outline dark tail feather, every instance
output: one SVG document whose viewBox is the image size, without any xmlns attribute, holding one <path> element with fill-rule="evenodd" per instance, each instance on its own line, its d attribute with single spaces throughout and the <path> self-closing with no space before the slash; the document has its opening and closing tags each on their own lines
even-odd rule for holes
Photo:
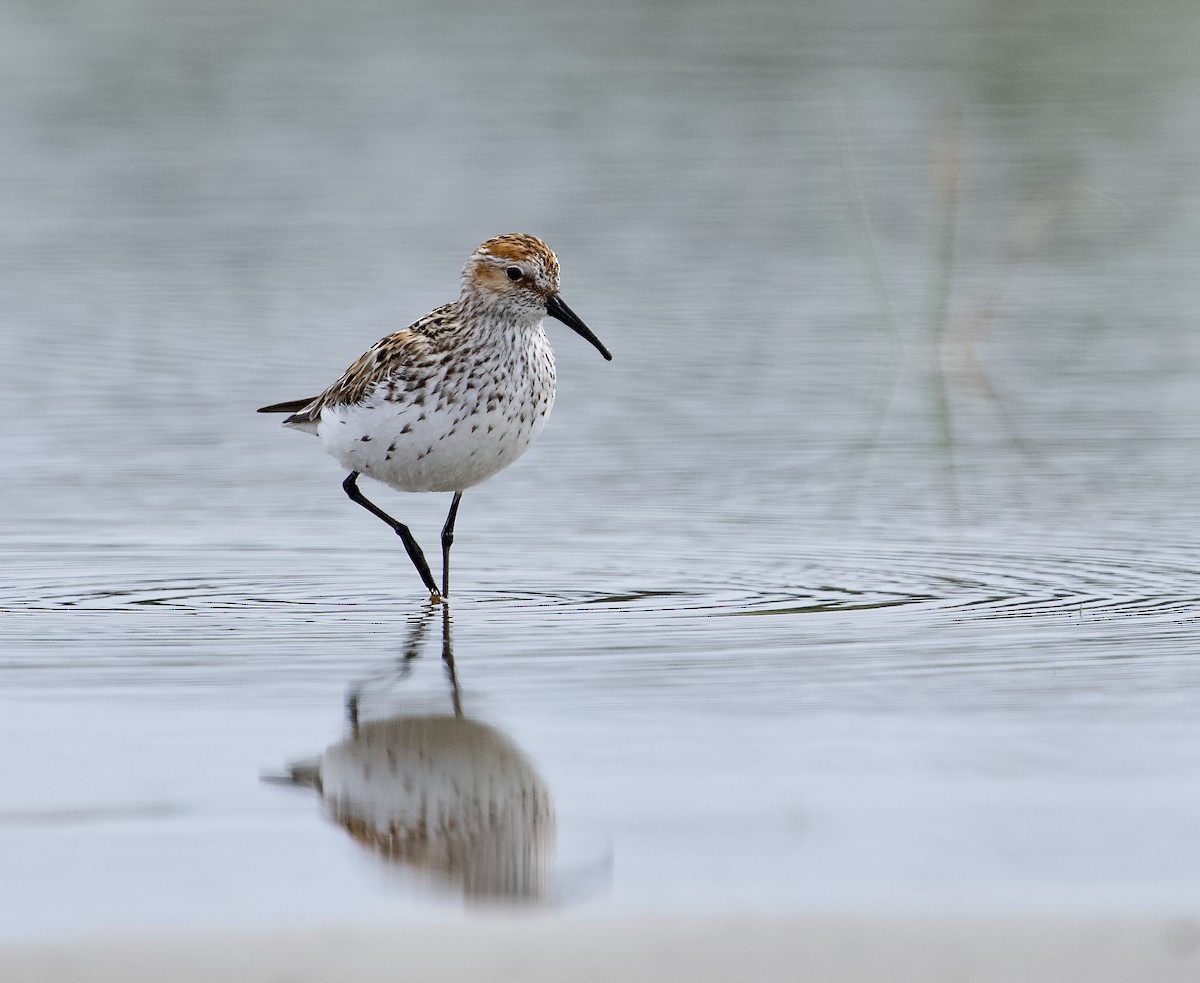
<svg viewBox="0 0 1200 983">
<path fill-rule="evenodd" d="M 258 413 L 296 413 L 311 403 L 317 397 L 310 397 L 305 399 L 293 400 L 279 403 L 263 407 L 257 410 Z"/>
</svg>

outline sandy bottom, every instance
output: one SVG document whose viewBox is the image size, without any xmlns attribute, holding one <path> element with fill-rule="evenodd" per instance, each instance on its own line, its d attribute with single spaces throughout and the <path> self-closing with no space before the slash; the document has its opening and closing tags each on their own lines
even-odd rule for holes
<svg viewBox="0 0 1200 983">
<path fill-rule="evenodd" d="M 1079 983 L 1200 980 L 1200 918 L 951 918 L 724 916 L 603 919 L 494 916 L 450 924 L 387 927 L 335 927 L 193 935 L 13 948 L 0 951 L 0 979 L 8 983 L 46 983 L 155 981 L 159 983 L 304 983 L 308 981 L 413 981 L 513 983 L 727 981 L 812 981 L 816 983 L 981 981 Z"/>
</svg>

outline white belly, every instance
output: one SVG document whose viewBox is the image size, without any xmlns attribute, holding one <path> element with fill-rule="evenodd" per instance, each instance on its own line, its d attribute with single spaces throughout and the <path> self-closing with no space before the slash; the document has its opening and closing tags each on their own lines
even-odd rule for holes
<svg viewBox="0 0 1200 983">
<path fill-rule="evenodd" d="M 348 469 L 375 479 L 403 492 L 458 492 L 482 482 L 515 461 L 528 448 L 545 423 L 554 402 L 554 379 L 532 379 L 509 394 L 494 394 L 490 405 L 486 393 L 471 390 L 466 397 L 440 403 L 431 398 L 422 406 L 389 402 L 375 392 L 362 403 L 324 408 L 317 432 L 324 449 Z"/>
</svg>

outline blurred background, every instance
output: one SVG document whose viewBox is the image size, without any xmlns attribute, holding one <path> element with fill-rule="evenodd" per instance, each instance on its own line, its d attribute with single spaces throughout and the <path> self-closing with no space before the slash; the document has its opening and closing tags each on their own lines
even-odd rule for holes
<svg viewBox="0 0 1200 983">
<path fill-rule="evenodd" d="M 600 909 L 1175 910 L 1200 903 L 1200 538 L 1200 332 L 1200 60 L 1200 7 L 1186 0 L 894 0 L 588 3 L 322 0 L 0 0 L 0 448 L 8 465 L 0 491 L 0 845 L 4 940 L 307 919 L 446 917 L 481 899 Z M 255 407 L 320 392 L 370 343 L 457 295 L 460 266 L 479 241 L 509 230 L 539 234 L 559 253 L 565 298 L 615 354 L 611 364 L 551 321 L 560 395 L 549 427 L 521 463 L 466 496 L 459 520 L 452 624 L 430 613 L 406 557 L 383 527 L 345 500 L 336 463 Z M 376 494 L 431 549 L 449 501 Z M 425 761 L 366 789 L 382 740 Z M 367 730 L 345 723 L 345 692 L 360 684 Z"/>
</svg>

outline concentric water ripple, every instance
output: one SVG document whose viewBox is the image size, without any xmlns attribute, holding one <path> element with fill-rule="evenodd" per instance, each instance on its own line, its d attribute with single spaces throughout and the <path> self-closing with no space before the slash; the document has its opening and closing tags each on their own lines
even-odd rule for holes
<svg viewBox="0 0 1200 983">
<path fill-rule="evenodd" d="M 1200 611 L 1200 565 L 1196 547 L 1140 547 L 1136 549 L 948 547 L 928 544 L 901 546 L 842 545 L 807 549 L 801 560 L 744 558 L 733 564 L 728 556 L 689 563 L 686 570 L 662 570 L 627 578 L 627 589 L 508 590 L 468 587 L 458 596 L 497 617 L 509 609 L 681 616 L 778 616 L 902 609 L 957 620 L 1032 618 L 1070 614 L 1099 618 L 1143 617 L 1193 619 Z M 117 554 L 85 554 L 47 564 L 36 551 L 18 554 L 0 591 L 0 611 L 49 614 L 75 611 L 150 614 L 156 611 L 203 613 L 235 619 L 251 616 L 359 616 L 407 609 L 420 600 L 401 567 L 392 566 L 386 582 L 369 578 L 370 564 L 353 555 L 318 562 L 291 551 L 246 556 L 213 550 L 189 558 L 206 573 L 171 574 L 172 559 L 159 553 L 124 550 Z M 723 582 L 706 571 L 734 569 Z M 104 571 L 63 576 L 63 569 Z"/>
</svg>

